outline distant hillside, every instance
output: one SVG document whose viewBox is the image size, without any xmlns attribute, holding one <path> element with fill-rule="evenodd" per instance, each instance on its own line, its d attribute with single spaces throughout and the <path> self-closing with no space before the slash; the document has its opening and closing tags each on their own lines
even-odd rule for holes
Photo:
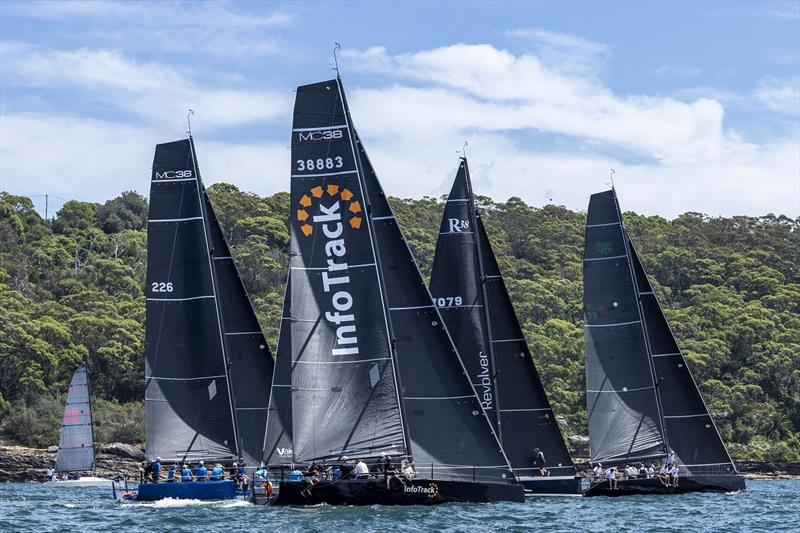
<svg viewBox="0 0 800 533">
<path fill-rule="evenodd" d="M 26 444 L 41 445 L 55 443 L 61 399 L 71 373 L 83 358 L 88 360 L 98 407 L 98 439 L 133 442 L 142 439 L 143 361 L 147 200 L 135 193 L 127 192 L 102 204 L 68 201 L 52 221 L 43 221 L 29 199 L 0 192 L 0 429 Z M 800 461 L 800 221 L 780 216 L 715 218 L 689 212 L 673 220 L 626 213 L 627 225 L 723 436 L 735 458 Z M 515 197 L 501 204 L 482 197 L 479 202 L 501 267 L 543 381 L 568 435 L 585 435 L 582 311 L 582 255 L 584 214 L 553 205 L 535 209 Z M 284 192 L 266 198 L 242 192 L 232 185 L 216 184 L 208 189 L 270 344 L 275 346 L 287 261 L 289 196 Z M 441 199 L 425 198 L 419 200 L 391 199 L 399 221 L 425 275 L 429 274 L 443 205 Z"/>
</svg>

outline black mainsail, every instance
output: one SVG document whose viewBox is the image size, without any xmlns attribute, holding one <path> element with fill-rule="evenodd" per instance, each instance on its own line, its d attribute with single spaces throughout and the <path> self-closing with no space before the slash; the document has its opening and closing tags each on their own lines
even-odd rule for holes
<svg viewBox="0 0 800 533">
<path fill-rule="evenodd" d="M 531 475 L 534 471 L 532 463 L 534 447 L 541 449 L 549 460 L 548 468 L 553 475 L 574 476 L 575 469 L 531 356 L 480 215 L 475 207 L 467 160 L 462 157 L 455 180 L 447 200 L 438 237 L 431 278 L 431 294 L 452 336 L 476 389 L 483 408 L 495 427 L 513 469 L 519 475 Z"/>
<path fill-rule="evenodd" d="M 273 362 L 201 181 L 192 138 L 157 145 L 152 170 L 148 235 L 145 393 L 148 457 L 160 456 L 181 459 L 207 459 L 228 460 L 243 457 L 254 463 L 260 460 L 269 394 L 264 390 L 271 377 Z"/>
<path fill-rule="evenodd" d="M 68 390 L 61 426 L 55 469 L 59 472 L 65 472 L 93 470 L 95 465 L 95 459 L 90 395 L 86 363 L 84 362 L 77 368 L 72 377 Z"/>
<path fill-rule="evenodd" d="M 352 456 L 367 458 L 384 453 L 413 457 L 422 476 L 433 474 L 437 479 L 474 478 L 501 481 L 510 479 L 508 462 L 479 402 L 402 234 L 351 121 L 339 79 L 298 87 L 295 106 L 292 145 L 291 343 L 292 420 L 295 461 Z"/>
<path fill-rule="evenodd" d="M 653 458 L 674 459 L 681 465 L 682 475 L 732 474 L 736 471 L 659 304 L 624 224 L 614 189 L 591 195 L 587 219 L 584 264 L 584 303 L 587 399 L 591 454 L 592 460 L 607 463 L 629 462 Z"/>
</svg>

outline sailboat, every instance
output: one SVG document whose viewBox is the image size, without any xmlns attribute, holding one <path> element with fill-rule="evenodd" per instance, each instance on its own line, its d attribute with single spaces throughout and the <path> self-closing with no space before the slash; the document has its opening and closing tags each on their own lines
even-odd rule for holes
<svg viewBox="0 0 800 533">
<path fill-rule="evenodd" d="M 436 307 L 431 302 L 430 295 L 351 120 L 340 77 L 297 88 L 292 136 L 290 285 L 280 337 L 289 340 L 277 358 L 286 358 L 290 379 L 277 385 L 290 385 L 292 457 L 295 463 L 322 462 L 343 465 L 358 458 L 370 464 L 388 455 L 396 467 L 400 461 L 414 460 L 416 475 L 386 474 L 360 479 L 282 480 L 274 504 L 311 505 L 322 503 L 350 505 L 428 505 L 449 502 L 523 501 L 524 497 L 501 446 L 482 408 Z"/>
<path fill-rule="evenodd" d="M 70 480 L 69 474 L 95 470 L 95 455 L 89 384 L 86 364 L 84 361 L 75 371 L 70 382 L 61 425 L 58 449 L 56 458 L 55 471 L 51 484 L 55 486 L 72 487 L 110 487 L 113 481 L 93 476 L 82 476 L 78 474 Z"/>
<path fill-rule="evenodd" d="M 480 215 L 475 207 L 468 164 L 465 156 L 460 162 L 455 180 L 447 200 L 440 228 L 432 271 L 430 288 L 434 303 L 438 308 L 452 336 L 480 398 L 482 407 L 498 435 L 512 467 L 528 493 L 543 495 L 581 494 L 581 484 L 539 377 L 504 282 Z M 538 448 L 545 456 L 550 476 L 542 476 L 534 463 L 534 451 Z"/>
<path fill-rule="evenodd" d="M 146 455 L 150 461 L 160 457 L 166 462 L 194 465 L 198 462 L 228 464 L 243 460 L 256 467 L 261 459 L 269 398 L 268 383 L 272 380 L 273 359 L 243 285 L 201 179 L 192 136 L 187 139 L 156 145 L 151 182 L 148 239 L 145 369 Z M 165 498 L 227 499 L 235 497 L 235 483 L 231 480 L 184 483 L 141 483 L 135 499 L 150 500 Z"/>
<path fill-rule="evenodd" d="M 591 195 L 587 217 L 584 258 L 584 305 L 587 405 L 592 462 L 606 466 L 657 462 L 677 464 L 679 469 L 679 483 L 663 483 L 657 478 L 619 480 L 617 488 L 612 490 L 605 481 L 598 482 L 585 491 L 584 496 L 741 491 L 745 485 L 726 449 L 651 286 L 640 259 L 624 225 L 615 189 Z"/>
</svg>

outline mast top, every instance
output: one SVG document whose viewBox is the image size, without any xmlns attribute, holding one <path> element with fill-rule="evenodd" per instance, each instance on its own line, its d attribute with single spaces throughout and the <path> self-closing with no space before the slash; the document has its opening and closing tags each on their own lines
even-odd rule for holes
<svg viewBox="0 0 800 533">
<path fill-rule="evenodd" d="M 334 63 L 334 69 L 336 72 L 337 79 L 340 79 L 340 74 L 338 62 L 337 50 L 341 50 L 341 44 L 335 41 L 333 49 Z"/>
<path fill-rule="evenodd" d="M 194 114 L 194 111 L 190 108 L 188 109 L 187 118 L 187 134 L 188 132 L 190 138 L 192 137 L 191 126 L 190 116 Z"/>
</svg>

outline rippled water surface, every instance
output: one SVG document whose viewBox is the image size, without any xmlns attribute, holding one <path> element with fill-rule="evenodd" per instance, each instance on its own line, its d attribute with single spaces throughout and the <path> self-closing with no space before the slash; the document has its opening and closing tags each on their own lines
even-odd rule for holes
<svg viewBox="0 0 800 533">
<path fill-rule="evenodd" d="M 747 492 L 734 494 L 694 494 L 671 496 L 642 496 L 623 498 L 531 498 L 524 504 L 451 504 L 433 507 L 329 507 L 295 508 L 257 507 L 244 502 L 211 502 L 168 500 L 152 503 L 121 503 L 113 501 L 109 489 L 49 487 L 37 484 L 0 484 L 0 531 L 67 532 L 95 531 L 114 532 L 139 531 L 215 531 L 231 533 L 257 530 L 283 533 L 293 531 L 314 532 L 393 531 L 570 531 L 743 531 L 797 531 L 800 523 L 800 480 L 777 480 L 773 481 L 749 481 Z"/>
</svg>

